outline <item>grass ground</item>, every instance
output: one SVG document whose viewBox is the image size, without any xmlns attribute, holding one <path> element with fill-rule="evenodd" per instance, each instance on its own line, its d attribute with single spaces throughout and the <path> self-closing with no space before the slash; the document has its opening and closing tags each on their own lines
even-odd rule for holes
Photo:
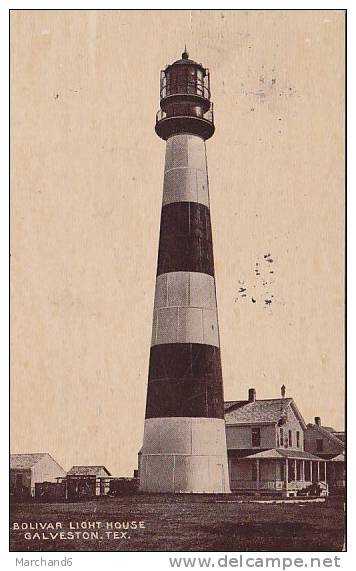
<svg viewBox="0 0 356 571">
<path fill-rule="evenodd" d="M 112 498 L 108 498 L 72 503 L 52 503 L 24 502 L 12 504 L 10 528 L 10 551 L 337 551 L 342 550 L 344 542 L 344 506 L 341 500 L 327 499 L 325 503 L 281 504 L 239 503 L 237 496 L 202 496 L 152 495 L 135 494 Z M 25 539 L 24 530 L 16 530 L 14 524 L 24 522 L 59 523 L 61 528 L 57 532 L 63 532 L 62 539 L 49 537 L 49 533 L 57 533 L 52 530 L 30 530 L 31 534 L 43 532 L 48 539 L 42 538 Z M 145 528 L 125 530 L 128 537 L 123 537 L 119 528 L 116 537 L 110 531 L 111 522 L 133 522 L 143 521 Z M 87 525 L 80 522 L 101 522 L 97 531 L 99 538 L 91 537 L 85 539 L 84 529 L 69 529 L 79 525 Z M 68 538 L 67 532 L 79 532 L 79 537 L 72 539 Z M 86 530 L 89 534 L 95 530 Z"/>
</svg>

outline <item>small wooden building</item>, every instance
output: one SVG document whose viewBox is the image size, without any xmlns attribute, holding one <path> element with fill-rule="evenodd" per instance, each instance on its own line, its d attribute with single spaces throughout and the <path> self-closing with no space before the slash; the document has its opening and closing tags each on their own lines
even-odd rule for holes
<svg viewBox="0 0 356 571">
<path fill-rule="evenodd" d="M 66 478 L 67 486 L 67 497 L 69 500 L 86 498 L 92 498 L 98 496 L 105 495 L 109 492 L 111 475 L 105 466 L 73 466 L 69 471 Z"/>
<path fill-rule="evenodd" d="M 10 494 L 15 497 L 20 497 L 25 498 L 34 496 L 36 483 L 48 482 L 55 483 L 58 478 L 62 478 L 66 476 L 66 472 L 53 458 L 49 453 L 36 453 L 32 454 L 10 454 Z"/>
</svg>

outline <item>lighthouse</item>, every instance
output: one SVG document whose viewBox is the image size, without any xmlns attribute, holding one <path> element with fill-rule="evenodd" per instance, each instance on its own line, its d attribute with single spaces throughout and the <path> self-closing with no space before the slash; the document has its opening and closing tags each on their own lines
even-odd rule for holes
<svg viewBox="0 0 356 571">
<path fill-rule="evenodd" d="M 158 136 L 166 141 L 165 166 L 151 344 L 143 444 L 140 466 L 140 490 L 144 492 L 203 493 L 230 493 L 228 471 L 223 399 L 223 388 L 215 281 L 206 150 L 205 141 L 214 135 L 213 105 L 210 99 L 210 86 L 209 71 L 200 64 L 190 59 L 186 49 L 181 58 L 161 71 L 160 84 L 160 109 L 157 114 L 155 130 Z"/>
</svg>

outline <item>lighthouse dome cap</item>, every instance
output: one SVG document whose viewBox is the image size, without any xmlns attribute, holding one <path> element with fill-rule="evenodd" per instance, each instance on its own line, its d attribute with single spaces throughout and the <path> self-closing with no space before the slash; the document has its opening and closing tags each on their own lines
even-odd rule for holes
<svg viewBox="0 0 356 571">
<path fill-rule="evenodd" d="M 204 69 L 202 65 L 199 63 L 189 58 L 189 54 L 186 47 L 185 48 L 182 54 L 181 59 L 177 60 L 172 64 L 167 67 L 169 67 L 177 65 L 193 65 L 201 68 Z"/>
</svg>

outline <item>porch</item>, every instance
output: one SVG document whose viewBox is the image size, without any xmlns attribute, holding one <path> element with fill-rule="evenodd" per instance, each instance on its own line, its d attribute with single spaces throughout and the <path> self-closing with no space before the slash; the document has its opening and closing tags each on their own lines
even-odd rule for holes
<svg viewBox="0 0 356 571">
<path fill-rule="evenodd" d="M 344 452 L 330 459 L 328 463 L 328 475 L 327 479 L 329 488 L 333 494 L 339 495 L 344 493 L 345 487 L 345 457 Z"/>
<path fill-rule="evenodd" d="M 241 457 L 234 457 L 229 455 L 230 490 L 256 494 L 263 494 L 274 493 L 286 497 L 301 495 L 328 495 L 326 460 L 321 459 L 303 451 L 298 452 L 284 450 L 272 449 Z"/>
</svg>

